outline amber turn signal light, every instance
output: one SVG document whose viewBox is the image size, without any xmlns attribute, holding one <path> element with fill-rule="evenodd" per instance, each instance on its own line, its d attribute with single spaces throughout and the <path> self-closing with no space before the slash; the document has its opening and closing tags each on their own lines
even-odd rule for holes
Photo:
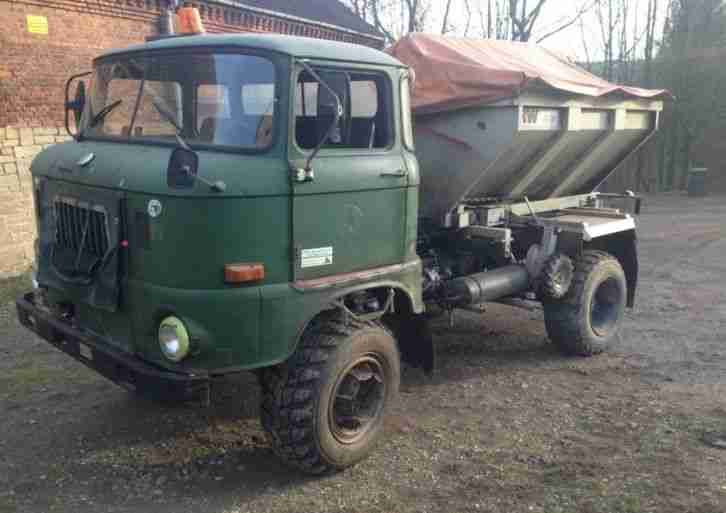
<svg viewBox="0 0 726 513">
<path fill-rule="evenodd" d="M 238 263 L 236 264 L 226 264 L 224 270 L 225 282 L 230 284 L 252 282 L 264 280 L 265 272 L 264 265 L 260 263 Z"/>
<path fill-rule="evenodd" d="M 177 11 L 179 33 L 184 34 L 200 34 L 205 33 L 205 29 L 203 25 L 199 11 L 196 7 L 186 5 Z"/>
</svg>

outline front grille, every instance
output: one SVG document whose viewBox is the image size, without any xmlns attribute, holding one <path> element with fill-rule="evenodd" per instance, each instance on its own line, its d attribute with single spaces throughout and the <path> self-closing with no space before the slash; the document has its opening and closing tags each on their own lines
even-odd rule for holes
<svg viewBox="0 0 726 513">
<path fill-rule="evenodd" d="M 82 244 L 86 253 L 102 259 L 109 248 L 109 241 L 106 212 L 101 206 L 95 206 L 70 198 L 57 198 L 54 207 L 56 226 L 56 246 L 77 252 Z"/>
</svg>

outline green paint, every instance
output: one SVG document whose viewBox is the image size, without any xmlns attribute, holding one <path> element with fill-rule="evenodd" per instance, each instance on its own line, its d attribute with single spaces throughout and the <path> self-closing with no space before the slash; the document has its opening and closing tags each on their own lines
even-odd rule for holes
<svg viewBox="0 0 726 513">
<path fill-rule="evenodd" d="M 234 35 L 172 38 L 103 55 L 101 61 L 125 52 L 170 51 L 205 46 L 266 56 L 277 65 L 279 100 L 276 110 L 277 135 L 269 150 L 253 153 L 200 150 L 199 175 L 210 181 L 222 180 L 227 186 L 225 192 L 215 192 L 199 181 L 190 189 L 169 189 L 165 173 L 174 144 L 139 144 L 93 140 L 66 143 L 44 150 L 32 164 L 34 177 L 67 182 L 71 192 L 103 187 L 125 193 L 125 232 L 128 245 L 122 259 L 121 300 L 117 312 L 102 311 L 87 304 L 78 304 L 77 314 L 86 327 L 104 335 L 115 345 L 167 368 L 220 372 L 261 367 L 283 361 L 294 351 L 300 332 L 315 315 L 330 307 L 332 300 L 352 290 L 375 286 L 393 286 L 412 300 L 415 311 L 421 311 L 421 268 L 415 251 L 418 201 L 418 171 L 415 157 L 403 147 L 398 128 L 401 124 L 398 88 L 403 66 L 386 54 L 359 46 L 283 36 Z M 292 85 L 300 70 L 294 59 L 307 58 L 327 66 L 382 72 L 390 83 L 394 140 L 387 150 L 322 150 L 313 163 L 315 180 L 299 184 L 291 181 L 291 162 L 297 166 L 309 155 L 294 144 Z M 171 313 L 182 319 L 190 331 L 193 355 L 177 365 L 163 359 L 156 338 L 159 320 Z M 302 292 L 292 282 L 409 262 L 404 270 L 336 288 Z M 223 281 L 225 263 L 258 262 L 265 264 L 266 278 L 257 284 L 229 285 Z M 302 268 L 300 250 L 333 247 L 331 264 Z M 50 291 L 52 300 L 72 300 L 79 297 L 71 286 Z M 159 200 L 163 210 L 157 218 L 148 216 L 149 200 Z M 92 151 L 96 157 L 90 165 L 81 168 L 77 161 Z M 402 177 L 384 176 L 403 171 Z"/>
</svg>

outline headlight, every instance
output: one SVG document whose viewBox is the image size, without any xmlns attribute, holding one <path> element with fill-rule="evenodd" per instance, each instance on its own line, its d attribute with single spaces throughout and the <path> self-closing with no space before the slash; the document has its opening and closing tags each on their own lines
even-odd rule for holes
<svg viewBox="0 0 726 513">
<path fill-rule="evenodd" d="M 190 349 L 190 343 L 188 331 L 181 320 L 173 316 L 166 318 L 160 323 L 158 333 L 158 338 L 161 350 L 164 356 L 168 359 L 174 362 L 178 362 L 185 358 L 188 354 Z"/>
</svg>

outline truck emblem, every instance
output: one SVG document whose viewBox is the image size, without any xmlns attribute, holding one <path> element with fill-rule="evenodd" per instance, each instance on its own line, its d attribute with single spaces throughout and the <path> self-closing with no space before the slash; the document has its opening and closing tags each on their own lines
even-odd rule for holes
<svg viewBox="0 0 726 513">
<path fill-rule="evenodd" d="M 95 154 L 93 153 L 88 153 L 80 158 L 77 162 L 77 166 L 84 167 L 91 163 L 95 158 Z"/>
<path fill-rule="evenodd" d="M 156 199 L 153 199 L 149 201 L 147 209 L 148 214 L 151 218 L 155 218 L 161 215 L 163 209 L 162 205 L 160 201 Z"/>
</svg>

